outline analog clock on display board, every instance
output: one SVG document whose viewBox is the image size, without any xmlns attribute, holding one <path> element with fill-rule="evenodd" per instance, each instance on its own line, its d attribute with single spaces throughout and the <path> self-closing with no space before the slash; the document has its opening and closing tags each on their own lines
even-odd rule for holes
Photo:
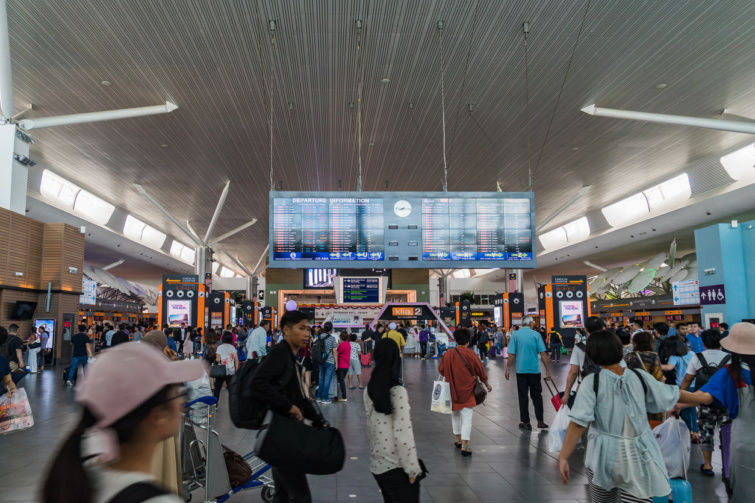
<svg viewBox="0 0 755 503">
<path fill-rule="evenodd" d="M 400 200 L 395 203 L 394 207 L 394 211 L 397 216 L 403 218 L 408 217 L 412 210 L 411 204 L 405 200 Z"/>
</svg>

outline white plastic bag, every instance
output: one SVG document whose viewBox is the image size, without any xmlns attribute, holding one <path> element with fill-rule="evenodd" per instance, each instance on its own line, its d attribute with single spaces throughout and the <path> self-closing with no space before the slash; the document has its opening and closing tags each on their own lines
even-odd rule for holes
<svg viewBox="0 0 755 503">
<path fill-rule="evenodd" d="M 0 434 L 10 433 L 32 427 L 34 424 L 33 416 L 26 392 L 24 388 L 19 388 L 12 398 L 8 398 L 7 394 L 0 397 Z"/>
<path fill-rule="evenodd" d="M 661 424 L 653 429 L 653 433 L 658 443 L 667 468 L 669 478 L 685 478 L 689 467 L 690 458 L 691 442 L 689 429 L 681 418 L 677 417 L 670 417 Z"/>
<path fill-rule="evenodd" d="M 550 452 L 560 452 L 562 448 L 568 426 L 570 422 L 569 415 L 571 409 L 564 403 L 557 413 L 554 421 L 549 430 L 548 439 Z M 577 442 L 581 444 L 581 439 Z"/>
<path fill-rule="evenodd" d="M 431 405 L 431 411 L 443 414 L 451 414 L 452 410 L 450 384 L 443 379 L 445 378 L 441 377 L 434 382 Z"/>
</svg>

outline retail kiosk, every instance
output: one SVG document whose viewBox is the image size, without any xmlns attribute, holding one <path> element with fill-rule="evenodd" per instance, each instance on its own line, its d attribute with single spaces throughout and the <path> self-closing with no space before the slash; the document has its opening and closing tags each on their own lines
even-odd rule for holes
<svg viewBox="0 0 755 503">
<path fill-rule="evenodd" d="M 205 330 L 205 283 L 200 283 L 197 275 L 163 275 L 163 280 L 159 288 L 158 311 L 158 321 L 160 330 L 166 327 L 180 327 L 181 323 Z"/>
</svg>

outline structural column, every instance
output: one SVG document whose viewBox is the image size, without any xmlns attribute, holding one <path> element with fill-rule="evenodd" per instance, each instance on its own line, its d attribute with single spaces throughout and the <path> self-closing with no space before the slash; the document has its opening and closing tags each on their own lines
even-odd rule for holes
<svg viewBox="0 0 755 503">
<path fill-rule="evenodd" d="M 16 137 L 16 126 L 12 124 L 0 125 L 0 207 L 24 215 L 26 210 L 26 196 L 28 181 L 28 168 L 14 159 L 14 153 L 29 158 L 29 144 Z"/>
</svg>

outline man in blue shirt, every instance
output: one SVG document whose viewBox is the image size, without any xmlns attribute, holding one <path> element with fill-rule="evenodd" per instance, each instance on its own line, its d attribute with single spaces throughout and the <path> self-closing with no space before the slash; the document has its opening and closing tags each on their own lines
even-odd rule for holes
<svg viewBox="0 0 755 503">
<path fill-rule="evenodd" d="M 705 350 L 700 333 L 700 328 L 699 323 L 694 321 L 687 324 L 688 332 L 685 337 L 688 346 L 690 350 L 694 353 L 699 353 Z"/>
<path fill-rule="evenodd" d="M 528 430 L 532 429 L 530 422 L 528 396 L 527 398 L 528 389 L 534 405 L 536 418 L 538 422 L 537 427 L 541 429 L 547 429 L 548 425 L 544 423 L 540 366 L 538 359 L 538 353 L 545 367 L 547 381 L 552 380 L 545 346 L 542 338 L 538 332 L 533 330 L 534 322 L 532 316 L 525 316 L 522 320 L 522 328 L 512 335 L 508 348 L 508 365 L 504 377 L 509 380 L 511 367 L 516 365 L 517 385 L 520 414 L 520 422 L 519 427 Z"/>
</svg>

